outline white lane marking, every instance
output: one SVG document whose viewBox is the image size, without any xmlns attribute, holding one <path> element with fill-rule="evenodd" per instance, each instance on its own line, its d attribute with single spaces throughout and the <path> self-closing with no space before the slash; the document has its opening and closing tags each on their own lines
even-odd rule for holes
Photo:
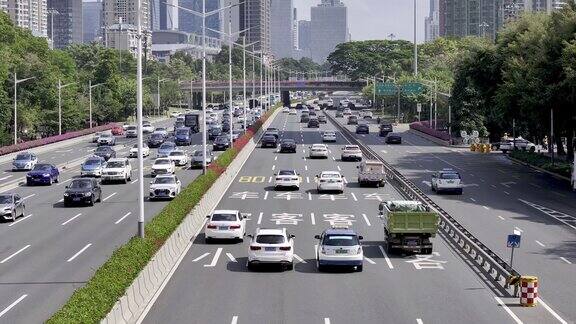
<svg viewBox="0 0 576 324">
<path fill-rule="evenodd" d="M 312 200 L 312 196 L 310 192 L 309 191 L 308 196 L 309 200 Z"/>
<path fill-rule="evenodd" d="M 273 182 L 272 181 L 272 176 L 270 176 L 268 182 L 269 183 Z"/>
<path fill-rule="evenodd" d="M 303 263 L 307 263 L 306 261 L 296 254 L 293 254 L 293 257 L 299 261 L 299 262 Z"/>
<path fill-rule="evenodd" d="M 558 221 L 574 229 L 576 229 L 576 227 L 572 224 L 576 221 L 576 217 L 557 211 L 550 208 L 533 203 L 526 201 L 522 199 L 517 199 L 527 205 L 532 207 L 551 217 L 552 217 Z"/>
<path fill-rule="evenodd" d="M 306 178 L 306 182 L 309 183 L 310 183 L 310 180 L 308 176 Z"/>
<path fill-rule="evenodd" d="M 67 224 L 77 218 L 81 216 L 82 214 L 83 213 L 78 213 L 78 214 L 69 219 L 63 223 L 61 225 L 63 226 Z"/>
<path fill-rule="evenodd" d="M 30 247 L 30 245 L 27 245 L 25 246 L 11 255 L 7 257 L 1 261 L 0 260 L 0 264 L 2 264 L 8 261 L 23 251 Z"/>
<path fill-rule="evenodd" d="M 346 178 L 343 177 L 343 182 L 346 184 L 348 184 L 348 180 L 347 182 Z"/>
<path fill-rule="evenodd" d="M 496 186 L 492 184 L 490 185 L 492 188 L 496 188 Z"/>
<path fill-rule="evenodd" d="M 0 318 L 4 315 L 19 303 L 29 295 L 26 294 L 24 294 L 16 300 L 11 304 L 3 310 L 0 313 Z"/>
<path fill-rule="evenodd" d="M 233 316 L 232 319 L 231 324 L 237 324 L 238 318 L 238 316 Z"/>
<path fill-rule="evenodd" d="M 131 184 L 133 184 L 137 182 L 138 180 L 139 179 L 134 179 L 136 180 L 131 181 Z"/>
<path fill-rule="evenodd" d="M 231 262 L 237 262 L 237 261 L 233 255 L 231 253 L 227 252 L 226 255 Z"/>
<path fill-rule="evenodd" d="M 68 262 L 71 262 L 72 261 L 87 249 L 93 244 L 90 243 L 88 244 L 75 254 L 70 258 L 66 261 Z"/>
<path fill-rule="evenodd" d="M 205 264 L 204 267 L 214 267 L 216 264 L 218 260 L 223 249 L 222 248 L 218 248 L 210 264 Z"/>
<path fill-rule="evenodd" d="M 116 192 L 113 193 L 101 200 L 104 201 L 105 201 L 114 196 L 118 193 Z"/>
<path fill-rule="evenodd" d="M 331 322 L 330 323 L 330 318 L 324 318 L 324 324 L 330 324 Z"/>
<path fill-rule="evenodd" d="M 510 195 L 510 193 L 506 191 L 502 191 L 507 195 Z"/>
<path fill-rule="evenodd" d="M 508 307 L 499 297 L 495 296 L 494 297 L 498 304 L 500 306 L 512 317 L 517 324 L 523 324 L 523 323 Z"/>
<path fill-rule="evenodd" d="M 394 267 L 390 259 L 384 250 L 384 248 L 380 245 L 378 245 L 378 247 L 385 259 L 385 261 L 390 269 L 394 269 Z"/>
<path fill-rule="evenodd" d="M 119 224 L 121 222 L 127 217 L 132 214 L 130 213 L 132 212 L 129 212 L 127 213 L 115 222 L 115 224 Z"/>
<path fill-rule="evenodd" d="M 354 201 L 358 201 L 357 197 L 356 196 L 353 192 L 351 192 L 352 198 L 353 196 Z"/>
<path fill-rule="evenodd" d="M 62 199 L 58 200 L 58 202 L 63 202 L 64 201 L 63 197 Z"/>
<path fill-rule="evenodd" d="M 264 212 L 260 212 L 259 215 L 257 222 L 258 225 L 261 224 L 263 213 Z"/>
<path fill-rule="evenodd" d="M 564 257 L 560 257 L 560 259 L 568 264 L 572 264 L 573 263 Z"/>
<path fill-rule="evenodd" d="M 476 202 L 477 201 L 473 198 L 469 198 L 472 202 Z"/>
<path fill-rule="evenodd" d="M 332 156 L 333 161 L 335 161 L 336 160 L 334 156 Z"/>
<path fill-rule="evenodd" d="M 364 256 L 364 259 L 371 264 L 376 264 L 376 262 L 369 258 Z"/>
<path fill-rule="evenodd" d="M 389 153 L 385 150 L 381 150 L 382 153 L 386 154 Z"/>
<path fill-rule="evenodd" d="M 541 305 L 545 307 L 547 311 L 553 315 L 559 322 L 563 324 L 567 324 L 568 322 L 566 321 L 561 317 L 546 303 L 539 297 L 538 296 L 538 301 Z"/>
<path fill-rule="evenodd" d="M 489 207 L 488 207 L 484 205 L 482 207 L 487 210 L 489 210 Z"/>
<path fill-rule="evenodd" d="M 13 175 L 10 175 L 0 178 L 0 181 L 8 179 L 12 177 L 13 177 Z"/>
<path fill-rule="evenodd" d="M 274 160 L 277 161 L 277 158 L 279 157 L 275 156 Z"/>
<path fill-rule="evenodd" d="M 422 319 L 418 318 L 416 320 L 417 324 L 423 324 L 423 323 Z"/>
<path fill-rule="evenodd" d="M 302 152 L 305 153 L 305 149 L 303 149 Z"/>
<path fill-rule="evenodd" d="M 528 183 L 531 185 L 537 188 L 543 188 L 541 186 L 534 183 Z"/>
<path fill-rule="evenodd" d="M 514 227 L 514 229 L 520 232 L 523 232 L 523 230 L 518 227 Z"/>
<path fill-rule="evenodd" d="M 305 166 L 305 170 L 307 171 L 308 170 L 308 166 L 306 164 Z"/>
<path fill-rule="evenodd" d="M 499 215 L 498 214 L 498 218 L 502 219 L 500 220 L 505 220 L 505 218 Z"/>
<path fill-rule="evenodd" d="M 545 247 L 545 245 L 539 241 L 537 240 L 535 240 L 536 243 L 542 247 Z"/>
<path fill-rule="evenodd" d="M 34 215 L 32 214 L 30 214 L 20 219 L 15 222 L 9 224 L 8 226 L 10 227 L 19 223 L 20 222 L 21 222 L 29 218 L 30 217 Z"/>
<path fill-rule="evenodd" d="M 74 178 L 71 178 L 63 181 L 61 181 L 56 184 L 56 186 L 59 186 L 72 180 Z"/>
<path fill-rule="evenodd" d="M 313 225 L 317 224 L 315 222 L 315 217 L 314 213 L 310 213 L 311 221 L 312 225 Z"/>
<path fill-rule="evenodd" d="M 207 252 L 198 257 L 192 260 L 192 262 L 196 262 L 204 258 L 210 254 L 210 253 Z"/>
<path fill-rule="evenodd" d="M 501 170 L 502 169 L 497 169 L 497 171 L 503 174 L 505 174 L 505 171 Z"/>
<path fill-rule="evenodd" d="M 21 199 L 25 200 L 32 197 L 36 195 L 37 194 L 31 194 L 29 195 L 24 197 Z"/>
<path fill-rule="evenodd" d="M 338 171 L 342 171 L 340 166 L 337 166 Z"/>
<path fill-rule="evenodd" d="M 269 193 L 270 192 L 266 191 L 264 196 L 264 200 L 268 200 L 267 199 Z"/>
<path fill-rule="evenodd" d="M 362 214 L 362 215 L 368 226 L 371 226 L 371 224 L 366 214 Z"/>
<path fill-rule="evenodd" d="M 272 171 L 274 171 L 276 167 L 274 164 L 272 167 Z"/>
</svg>

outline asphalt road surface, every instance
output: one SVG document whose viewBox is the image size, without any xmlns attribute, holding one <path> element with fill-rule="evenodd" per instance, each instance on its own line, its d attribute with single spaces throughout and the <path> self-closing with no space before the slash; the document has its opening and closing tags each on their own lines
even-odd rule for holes
<svg viewBox="0 0 576 324">
<path fill-rule="evenodd" d="M 336 144 L 328 144 L 330 150 L 329 159 L 308 159 L 308 145 L 321 142 L 319 129 L 309 129 L 299 122 L 299 117 L 280 113 L 271 126 L 281 129 L 281 138 L 294 138 L 298 144 L 297 154 L 281 154 L 272 149 L 256 148 L 218 205 L 217 209 L 236 209 L 248 214 L 247 233 L 254 233 L 256 228 L 285 228 L 295 236 L 295 266 L 293 271 L 283 271 L 275 267 L 266 267 L 252 273 L 246 267 L 248 242 L 220 242 L 205 244 L 203 231 L 199 233 L 176 271 L 143 318 L 143 323 L 390 323 L 550 323 L 557 321 L 542 307 L 531 308 L 511 307 L 518 305 L 518 299 L 498 297 L 461 257 L 440 237 L 433 238 L 434 250 L 433 255 L 386 255 L 382 246 L 383 232 L 381 221 L 377 216 L 379 201 L 402 198 L 389 184 L 384 188 L 358 187 L 356 163 L 340 161 L 340 148 L 347 142 L 338 132 Z M 349 225 L 364 237 L 364 271 L 318 273 L 315 263 L 315 236 L 335 223 Z M 341 171 L 348 181 L 344 194 L 317 194 L 314 176 L 325 170 Z M 275 191 L 273 187 L 273 174 L 283 169 L 294 169 L 300 173 L 303 182 L 299 191 Z M 333 124 L 322 124 L 320 130 L 336 130 Z"/>
</svg>

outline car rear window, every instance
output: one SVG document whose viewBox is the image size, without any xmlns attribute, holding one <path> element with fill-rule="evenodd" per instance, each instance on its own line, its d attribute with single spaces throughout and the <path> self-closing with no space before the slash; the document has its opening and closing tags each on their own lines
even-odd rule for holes
<svg viewBox="0 0 576 324">
<path fill-rule="evenodd" d="M 87 188 L 91 188 L 92 184 L 92 181 L 88 179 L 86 180 L 73 180 L 70 185 L 70 188 L 77 189 Z"/>
<path fill-rule="evenodd" d="M 126 165 L 122 162 L 118 161 L 111 161 L 113 162 L 108 162 L 106 165 L 107 168 L 122 168 Z"/>
<path fill-rule="evenodd" d="M 0 204 L 11 204 L 12 202 L 12 196 L 10 195 L 0 195 Z"/>
<path fill-rule="evenodd" d="M 323 240 L 321 244 L 328 246 L 352 246 L 359 245 L 358 237 L 355 235 L 342 235 L 338 234 L 340 235 L 326 235 Z"/>
<path fill-rule="evenodd" d="M 34 168 L 33 170 L 38 171 L 49 171 L 51 169 L 51 165 L 47 164 L 37 164 Z"/>
<path fill-rule="evenodd" d="M 237 221 L 237 217 L 236 214 L 227 214 L 215 213 L 214 215 L 213 213 L 211 220 L 214 221 Z"/>
<path fill-rule="evenodd" d="M 25 154 L 18 154 L 16 158 L 16 160 L 29 160 L 31 159 L 31 155 L 27 153 Z"/>
<path fill-rule="evenodd" d="M 280 235 L 259 235 L 255 238 L 257 243 L 266 244 L 280 244 L 285 242 L 285 240 L 284 236 Z"/>
<path fill-rule="evenodd" d="M 294 171 L 286 170 L 282 170 L 277 174 L 280 175 L 295 175 L 295 172 Z"/>
<path fill-rule="evenodd" d="M 442 173 L 441 175 L 440 173 L 440 178 L 443 179 L 460 179 L 460 175 L 457 173 Z"/>
</svg>

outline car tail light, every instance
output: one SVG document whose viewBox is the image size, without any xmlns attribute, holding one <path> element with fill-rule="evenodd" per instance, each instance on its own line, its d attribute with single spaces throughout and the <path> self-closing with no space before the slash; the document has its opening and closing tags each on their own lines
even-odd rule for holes
<svg viewBox="0 0 576 324">
<path fill-rule="evenodd" d="M 283 247 L 279 247 L 279 250 L 284 251 L 290 251 L 291 249 L 291 247 L 290 246 L 287 246 Z"/>
<path fill-rule="evenodd" d="M 231 224 L 230 229 L 238 229 L 242 226 L 238 225 L 232 225 Z"/>
<path fill-rule="evenodd" d="M 278 177 L 277 176 L 276 181 L 280 181 L 283 179 Z"/>
<path fill-rule="evenodd" d="M 250 250 L 256 251 L 257 250 L 261 250 L 261 247 L 259 246 L 250 246 Z"/>
<path fill-rule="evenodd" d="M 209 229 L 215 229 L 218 227 L 216 225 L 212 224 L 208 224 L 207 227 Z"/>
<path fill-rule="evenodd" d="M 320 180 L 321 183 L 325 183 L 327 181 L 323 179 Z"/>
</svg>

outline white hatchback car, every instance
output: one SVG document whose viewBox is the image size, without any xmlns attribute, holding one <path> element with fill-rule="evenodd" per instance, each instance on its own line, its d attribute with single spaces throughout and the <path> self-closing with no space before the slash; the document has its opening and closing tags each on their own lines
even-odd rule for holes
<svg viewBox="0 0 576 324">
<path fill-rule="evenodd" d="M 280 170 L 275 176 L 275 189 L 278 190 L 282 188 L 294 188 L 299 191 L 300 183 L 300 178 L 298 173 L 294 170 Z"/>
<path fill-rule="evenodd" d="M 152 166 L 151 174 L 154 176 L 162 174 L 174 174 L 175 172 L 175 166 L 173 161 L 172 161 L 168 158 L 157 158 Z"/>
<path fill-rule="evenodd" d="M 336 142 L 336 133 L 333 131 L 324 131 L 322 135 L 322 138 L 323 142 Z"/>
<path fill-rule="evenodd" d="M 180 150 L 176 150 L 171 152 L 170 151 L 168 158 L 172 161 L 173 161 L 176 166 L 184 166 L 188 164 L 189 160 L 189 159 L 188 155 L 184 152 Z"/>
<path fill-rule="evenodd" d="M 246 216 L 242 214 L 237 210 L 215 210 L 212 214 L 207 216 L 208 221 L 205 227 L 205 240 L 208 244 L 212 239 L 237 239 L 242 241 L 246 233 Z"/>
<path fill-rule="evenodd" d="M 309 158 L 328 158 L 328 150 L 326 145 L 324 144 L 313 144 L 309 149 Z"/>
<path fill-rule="evenodd" d="M 461 177 L 459 173 L 451 169 L 444 169 L 441 171 L 436 172 L 432 175 L 431 184 L 431 189 L 439 194 L 442 191 L 448 192 L 449 191 L 454 192 L 458 194 L 462 194 L 463 190 L 463 185 L 461 181 Z"/>
<path fill-rule="evenodd" d="M 294 235 L 288 234 L 286 228 L 278 229 L 263 229 L 257 228 L 254 235 L 248 235 L 251 239 L 249 247 L 247 267 L 251 270 L 257 265 L 264 264 L 279 264 L 283 266 L 288 270 L 293 270 L 293 265 Z"/>
<path fill-rule="evenodd" d="M 329 191 L 336 191 L 342 193 L 344 192 L 345 183 L 344 182 L 344 178 L 339 171 L 324 171 L 320 173 L 322 174 L 316 176 L 317 185 L 317 189 L 318 193 Z"/>
<path fill-rule="evenodd" d="M 138 155 L 138 145 L 136 144 L 135 143 L 131 149 L 130 149 L 129 153 L 129 157 L 134 158 L 136 158 Z M 143 143 L 142 151 L 143 153 L 143 157 L 146 157 L 150 155 L 150 150 L 147 144 L 148 143 Z"/>
</svg>

